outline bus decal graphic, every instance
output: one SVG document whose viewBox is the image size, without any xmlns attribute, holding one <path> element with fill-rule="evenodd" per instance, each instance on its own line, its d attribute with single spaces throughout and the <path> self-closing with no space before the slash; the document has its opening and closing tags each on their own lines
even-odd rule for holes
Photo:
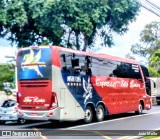
<svg viewBox="0 0 160 139">
<path fill-rule="evenodd" d="M 107 87 L 113 87 L 113 88 L 116 88 L 117 87 L 117 84 L 120 84 L 120 81 L 115 81 L 115 82 L 112 82 L 112 81 L 102 81 L 100 79 L 96 79 L 96 86 L 101 86 L 103 88 L 104 86 L 107 86 Z M 126 82 L 122 84 L 126 84 Z M 129 85 L 127 84 L 127 85 Z M 126 86 L 126 85 L 125 86 Z"/>
<path fill-rule="evenodd" d="M 67 76 L 67 82 L 71 82 L 80 83 L 81 81 L 81 76 Z"/>
<path fill-rule="evenodd" d="M 90 98 L 92 98 L 92 86 L 90 82 L 90 78 L 88 78 L 88 82 L 84 80 L 86 79 L 83 78 L 83 88 L 85 91 L 83 95 L 84 99 L 84 104 L 86 104 L 87 100 Z"/>
<path fill-rule="evenodd" d="M 46 66 L 45 62 L 39 62 L 39 61 L 41 57 L 41 51 L 40 49 L 36 55 L 35 55 L 33 50 L 31 49 L 30 48 L 30 53 L 29 54 L 25 54 L 23 58 L 23 61 L 25 61 L 21 63 L 21 67 L 24 71 L 24 68 L 31 69 L 35 70 L 37 74 L 38 75 L 42 77 L 43 77 L 42 73 L 40 71 L 39 66 L 43 67 L 47 67 Z"/>
<path fill-rule="evenodd" d="M 129 88 L 127 87 L 134 88 L 140 88 L 140 84 L 139 83 L 134 81 L 135 80 L 131 80 L 129 84 L 128 82 L 124 80 L 116 81 L 101 81 L 101 79 L 96 79 L 96 86 L 98 86 L 103 87 L 101 88 L 108 87 L 117 88 L 118 86 L 124 88 Z"/>
<path fill-rule="evenodd" d="M 35 97 L 30 97 L 28 96 L 24 98 L 23 102 L 35 102 L 40 103 L 38 102 L 44 103 L 45 101 L 46 100 L 41 98 Z"/>
</svg>

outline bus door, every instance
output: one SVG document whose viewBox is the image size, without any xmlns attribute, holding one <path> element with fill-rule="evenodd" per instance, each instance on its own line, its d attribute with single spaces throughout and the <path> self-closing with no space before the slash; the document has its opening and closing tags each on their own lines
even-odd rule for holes
<svg viewBox="0 0 160 139">
<path fill-rule="evenodd" d="M 68 76 L 67 79 L 67 89 L 65 89 L 61 88 L 60 95 L 61 113 L 61 117 L 68 120 L 72 120 L 83 119 L 84 117 L 84 112 L 82 107 L 83 101 L 83 94 L 81 81 L 81 77 L 79 76 Z M 72 79 L 69 79 L 70 78 Z"/>
<path fill-rule="evenodd" d="M 68 89 L 61 88 L 60 93 L 60 112 L 61 110 L 60 115 L 60 119 L 69 120 L 75 120 L 75 107 L 76 109 L 75 105 L 75 101 L 72 96 Z"/>
</svg>

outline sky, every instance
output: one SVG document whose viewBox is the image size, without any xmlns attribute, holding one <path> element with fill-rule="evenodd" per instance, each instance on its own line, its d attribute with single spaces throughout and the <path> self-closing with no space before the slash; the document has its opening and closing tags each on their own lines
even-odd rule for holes
<svg viewBox="0 0 160 139">
<path fill-rule="evenodd" d="M 111 48 L 106 48 L 100 49 L 98 53 L 101 53 L 108 54 L 121 57 L 125 57 L 128 52 L 129 54 L 131 46 L 132 45 L 139 42 L 140 37 L 140 32 L 144 29 L 145 25 L 150 23 L 153 21 L 159 21 L 160 23 L 160 17 L 157 16 L 143 8 L 141 8 L 141 10 L 139 14 L 136 18 L 136 21 L 132 22 L 128 27 L 129 28 L 128 32 L 123 35 L 118 35 L 116 34 L 112 37 L 114 37 L 115 46 L 114 46 Z M 10 42 L 9 42 L 4 39 L 0 39 L 0 64 L 8 60 L 5 57 L 6 55 L 11 56 L 15 56 L 16 50 L 18 50 L 14 47 L 11 47 Z M 151 0 L 152 2 L 156 4 L 160 7 L 160 0 Z M 135 56 L 136 60 L 139 61 L 139 62 L 144 60 L 145 59 L 138 56 Z"/>
<path fill-rule="evenodd" d="M 130 53 L 131 46 L 134 44 L 138 43 L 140 38 L 140 32 L 144 29 L 145 25 L 149 24 L 153 21 L 157 21 L 160 22 L 160 17 L 157 16 L 143 8 L 141 8 L 141 10 L 139 14 L 136 18 L 136 21 L 132 22 L 129 26 L 128 28 L 129 28 L 128 32 L 123 35 L 124 36 L 118 35 L 114 35 L 115 46 L 114 46 L 111 48 L 105 48 L 99 51 L 102 53 L 122 57 L 126 58 L 125 57 L 127 53 Z M 133 56 L 137 59 L 136 60 L 140 62 L 145 60 L 145 59 L 136 55 Z M 160 0 L 149 0 L 156 4 L 160 7 Z"/>
</svg>

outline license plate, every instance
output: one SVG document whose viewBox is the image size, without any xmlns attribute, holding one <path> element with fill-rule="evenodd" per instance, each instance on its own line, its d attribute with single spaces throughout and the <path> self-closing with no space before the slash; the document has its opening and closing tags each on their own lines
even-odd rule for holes
<svg viewBox="0 0 160 139">
<path fill-rule="evenodd" d="M 0 119 L 3 120 L 9 120 L 9 117 L 1 117 Z"/>
<path fill-rule="evenodd" d="M 31 116 L 38 116 L 38 114 L 36 113 L 32 113 Z"/>
</svg>

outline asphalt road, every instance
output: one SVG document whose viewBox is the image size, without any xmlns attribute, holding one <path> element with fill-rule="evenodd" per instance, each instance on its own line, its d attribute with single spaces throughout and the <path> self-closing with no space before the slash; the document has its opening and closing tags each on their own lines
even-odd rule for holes
<svg viewBox="0 0 160 139">
<path fill-rule="evenodd" d="M 44 135 L 43 136 L 33 137 L 36 139 L 50 139 L 54 138 L 63 139 L 64 137 L 70 139 L 70 138 L 77 139 L 81 138 L 92 139 L 129 139 L 140 138 L 145 134 L 150 134 L 155 135 L 158 133 L 151 130 L 160 130 L 160 126 L 159 122 L 160 118 L 160 106 L 153 106 L 151 110 L 147 111 L 143 111 L 143 115 L 135 115 L 134 112 L 127 113 L 108 116 L 107 116 L 103 122 L 94 122 L 90 124 L 85 125 L 82 121 L 72 122 L 63 122 L 56 124 L 52 123 L 48 121 L 31 121 L 23 125 L 19 125 L 15 122 L 7 122 L 6 125 L 0 125 L 0 130 L 7 131 L 20 129 L 19 130 L 30 132 L 30 131 L 34 131 L 35 133 L 40 132 Z M 12 139 L 16 138 L 18 137 L 12 137 Z M 27 139 L 30 138 L 34 138 L 32 137 L 28 137 Z M 156 138 L 159 136 L 155 136 Z"/>
</svg>

